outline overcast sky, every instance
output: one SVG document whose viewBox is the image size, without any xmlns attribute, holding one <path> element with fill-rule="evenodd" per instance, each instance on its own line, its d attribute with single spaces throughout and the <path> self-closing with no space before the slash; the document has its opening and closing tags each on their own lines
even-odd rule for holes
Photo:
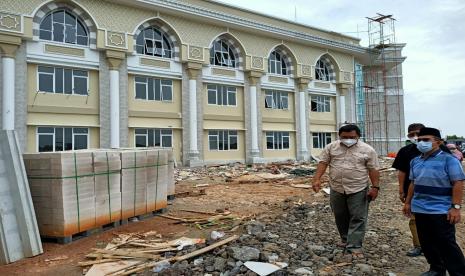
<svg viewBox="0 0 465 276">
<path fill-rule="evenodd" d="M 404 73 L 404 80 L 406 125 L 415 122 L 422 122 L 429 126 L 441 129 L 443 136 L 455 134 L 465 137 L 465 0 L 398 0 L 384 1 L 362 0 L 357 1 L 345 0 L 286 0 L 219 0 L 219 1 L 290 20 L 295 20 L 295 10 L 297 10 L 297 22 L 338 32 L 345 33 L 362 38 L 362 45 L 367 46 L 367 17 L 374 17 L 376 13 L 393 14 L 396 19 L 396 34 L 397 42 L 408 43 L 402 54 L 408 58 L 403 65 Z M 357 28 L 360 32 L 357 36 Z"/>
</svg>

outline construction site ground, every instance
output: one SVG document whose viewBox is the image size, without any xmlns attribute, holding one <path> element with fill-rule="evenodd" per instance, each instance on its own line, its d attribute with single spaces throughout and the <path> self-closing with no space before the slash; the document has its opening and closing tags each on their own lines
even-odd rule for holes
<svg viewBox="0 0 465 276">
<path fill-rule="evenodd" d="M 196 170 L 184 169 L 176 171 L 178 197 L 168 207 L 165 215 L 184 218 L 198 217 L 200 213 L 193 213 L 188 211 L 208 212 L 212 213 L 226 211 L 237 217 L 242 217 L 245 225 L 251 220 L 268 222 L 267 230 L 286 220 L 294 207 L 304 205 L 308 214 L 317 212 L 317 219 L 293 222 L 302 231 L 302 235 L 311 233 L 314 252 L 319 250 L 315 245 L 325 248 L 333 248 L 338 240 L 332 215 L 329 209 L 329 197 L 324 191 L 316 194 L 307 185 L 311 183 L 311 176 L 305 175 L 311 170 L 312 164 L 304 166 L 302 171 L 290 173 L 293 168 L 303 168 L 295 164 L 289 163 L 273 166 L 264 166 L 254 169 L 241 165 L 221 166 Z M 424 257 L 409 258 L 405 256 L 406 251 L 411 248 L 411 240 L 408 225 L 408 219 L 401 214 L 401 204 L 398 198 L 398 187 L 396 181 L 396 172 L 389 169 L 390 160 L 384 160 L 383 165 L 385 169 L 382 173 L 382 188 L 378 199 L 371 203 L 368 229 L 364 248 L 367 259 L 366 264 L 371 267 L 366 274 L 379 275 L 416 275 L 428 269 Z M 83 269 L 78 265 L 93 248 L 102 248 L 118 234 L 125 233 L 155 231 L 167 239 L 182 237 L 201 238 L 208 238 L 213 230 L 217 230 L 220 225 L 201 228 L 191 224 L 179 224 L 174 220 L 159 216 L 131 223 L 63 245 L 52 243 L 43 243 L 45 254 L 0 267 L 0 275 L 83 275 Z M 297 256 L 283 253 L 282 258 L 290 263 L 286 273 L 291 274 L 300 266 L 317 266 L 316 275 L 339 275 L 336 269 L 345 260 L 336 260 L 336 254 L 331 258 L 314 255 L 305 262 L 292 259 Z M 465 248 L 465 229 L 463 221 L 458 225 L 457 236 L 461 248 Z M 367 268 L 362 265 L 351 265 L 349 259 L 344 272 L 354 271 L 354 275 Z M 245 226 L 233 228 L 235 234 L 242 235 L 245 231 Z M 195 274 L 202 275 L 208 271 L 200 267 Z M 299 243 L 287 237 L 290 244 Z M 256 275 L 249 272 L 242 275 Z M 188 274 L 185 267 L 183 274 Z M 217 272 L 211 275 L 221 275 Z"/>
</svg>

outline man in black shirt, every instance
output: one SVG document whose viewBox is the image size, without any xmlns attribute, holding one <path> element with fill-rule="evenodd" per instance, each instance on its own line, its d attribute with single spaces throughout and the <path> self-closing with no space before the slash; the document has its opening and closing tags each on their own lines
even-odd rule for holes
<svg viewBox="0 0 465 276">
<path fill-rule="evenodd" d="M 407 195 L 410 182 L 409 178 L 410 168 L 410 161 L 422 153 L 417 149 L 416 144 L 416 139 L 421 128 L 425 125 L 417 123 L 414 124 L 410 124 L 408 128 L 408 137 L 411 143 L 401 148 L 397 154 L 392 167 L 398 170 L 399 194 L 399 198 L 403 204 L 404 203 Z M 415 218 L 412 216 L 409 222 L 409 225 L 412 236 L 414 248 L 407 252 L 407 256 L 414 257 L 421 255 L 422 251 L 418 237 L 415 221 Z"/>
<path fill-rule="evenodd" d="M 409 124 L 407 137 L 408 137 L 411 143 L 401 148 L 397 154 L 392 167 L 398 170 L 399 194 L 399 198 L 403 204 L 404 203 L 407 195 L 410 183 L 409 177 L 410 169 L 410 161 L 422 153 L 417 149 L 416 145 L 418 134 L 421 128 L 426 127 L 422 124 L 419 123 Z M 421 255 L 422 252 L 420 244 L 417 233 L 416 225 L 414 216 L 412 216 L 409 222 L 409 226 L 411 231 L 414 248 L 407 252 L 406 256 L 415 257 Z M 442 151 L 449 153 L 451 152 L 446 146 L 442 145 L 440 147 Z"/>
</svg>

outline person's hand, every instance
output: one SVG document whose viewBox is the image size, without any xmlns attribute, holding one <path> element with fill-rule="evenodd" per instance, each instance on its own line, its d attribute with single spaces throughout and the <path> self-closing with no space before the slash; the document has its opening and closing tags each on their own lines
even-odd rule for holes
<svg viewBox="0 0 465 276">
<path fill-rule="evenodd" d="M 321 187 L 321 180 L 319 179 L 314 179 L 312 184 L 312 188 L 316 193 L 320 191 Z"/>
<path fill-rule="evenodd" d="M 399 192 L 399 198 L 402 203 L 405 203 L 406 197 L 405 193 L 401 192 Z"/>
<path fill-rule="evenodd" d="M 451 208 L 448 212 L 447 219 L 451 224 L 455 224 L 460 222 L 461 218 L 461 214 L 459 209 Z"/>
<path fill-rule="evenodd" d="M 410 217 L 411 217 L 412 213 L 411 215 L 411 207 L 410 203 L 404 203 L 404 205 L 402 211 L 405 216 Z"/>
<path fill-rule="evenodd" d="M 379 190 L 376 188 L 372 188 L 368 191 L 367 195 L 367 199 L 368 198 L 372 201 L 373 201 L 377 198 Z"/>
</svg>

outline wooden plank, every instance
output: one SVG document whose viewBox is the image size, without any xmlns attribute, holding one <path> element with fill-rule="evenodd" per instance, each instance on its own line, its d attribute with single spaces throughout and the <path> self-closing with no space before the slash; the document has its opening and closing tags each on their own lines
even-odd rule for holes
<svg viewBox="0 0 465 276">
<path fill-rule="evenodd" d="M 97 249 L 93 249 L 98 253 L 100 253 L 110 255 L 114 255 L 127 257 L 140 258 L 156 260 L 160 258 L 160 256 L 158 255 L 149 254 L 143 253 L 139 253 L 129 250 L 118 249 L 114 250 Z"/>
<path fill-rule="evenodd" d="M 140 264 L 135 264 L 133 269 L 128 269 L 132 267 L 129 267 L 118 272 L 110 274 L 111 276 L 128 275 L 144 270 L 144 269 L 153 267 L 159 264 L 167 261 L 172 262 L 181 261 L 186 260 L 205 253 L 210 251 L 216 248 L 238 239 L 239 236 L 235 235 L 228 238 L 206 247 L 182 256 L 174 257 L 165 260 Z"/>
</svg>

